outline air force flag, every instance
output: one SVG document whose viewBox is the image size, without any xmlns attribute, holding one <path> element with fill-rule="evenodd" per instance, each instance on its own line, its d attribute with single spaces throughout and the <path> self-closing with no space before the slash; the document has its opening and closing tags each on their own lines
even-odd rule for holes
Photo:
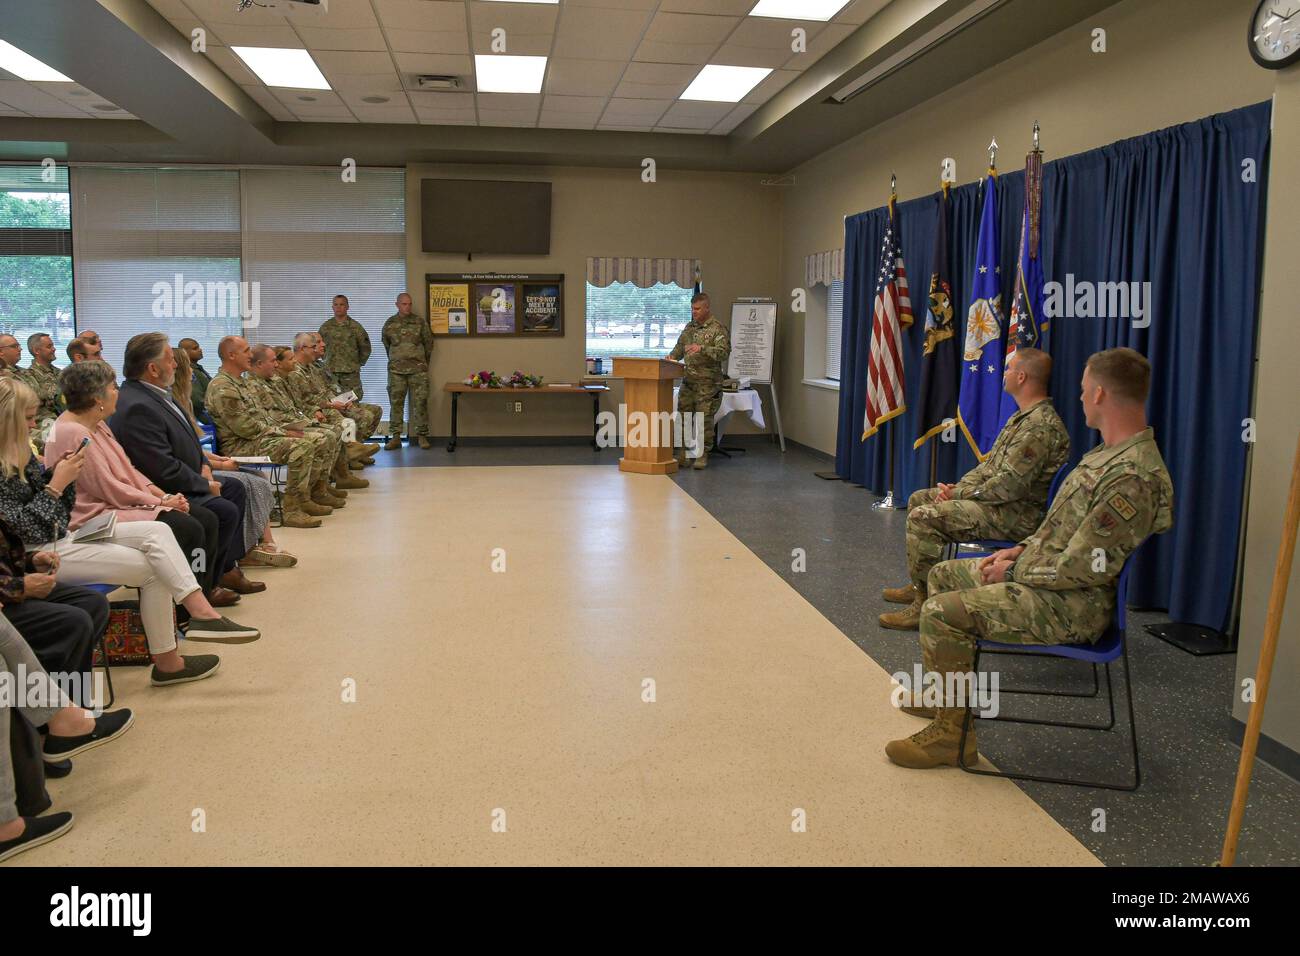
<svg viewBox="0 0 1300 956">
<path fill-rule="evenodd" d="M 985 194 L 979 234 L 971 304 L 968 308 L 958 408 L 958 422 L 978 458 L 982 461 L 991 450 L 1001 428 L 1000 409 L 1004 365 L 1003 318 L 1000 293 L 999 245 L 995 175 L 991 171 L 984 188 Z"/>
</svg>

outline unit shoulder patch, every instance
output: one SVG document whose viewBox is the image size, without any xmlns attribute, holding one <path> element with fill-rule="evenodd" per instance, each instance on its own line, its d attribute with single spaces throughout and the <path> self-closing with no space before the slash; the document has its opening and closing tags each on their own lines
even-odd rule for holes
<svg viewBox="0 0 1300 956">
<path fill-rule="evenodd" d="M 1107 502 L 1114 511 L 1122 518 L 1126 521 L 1132 520 L 1137 514 L 1137 510 L 1127 499 L 1123 494 L 1117 492 L 1110 497 Z"/>
</svg>

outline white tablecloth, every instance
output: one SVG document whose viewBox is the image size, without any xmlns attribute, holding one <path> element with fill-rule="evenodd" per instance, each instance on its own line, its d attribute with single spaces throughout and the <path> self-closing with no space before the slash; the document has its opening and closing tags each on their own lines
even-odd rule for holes
<svg viewBox="0 0 1300 956">
<path fill-rule="evenodd" d="M 753 388 L 733 392 L 723 391 L 722 401 L 714 420 L 717 425 L 733 412 L 740 412 L 747 416 L 753 424 L 760 428 L 766 427 L 760 397 L 757 391 Z M 673 412 L 677 410 L 678 393 L 681 387 L 674 387 Z"/>
</svg>

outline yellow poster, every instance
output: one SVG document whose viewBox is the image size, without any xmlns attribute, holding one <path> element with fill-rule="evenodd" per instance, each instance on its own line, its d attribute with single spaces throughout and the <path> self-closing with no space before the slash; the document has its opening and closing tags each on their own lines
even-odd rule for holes
<svg viewBox="0 0 1300 956">
<path fill-rule="evenodd" d="M 467 284 L 447 284 L 430 282 L 428 286 L 429 293 L 428 312 L 432 333 L 437 334 L 468 334 L 469 288 Z"/>
</svg>

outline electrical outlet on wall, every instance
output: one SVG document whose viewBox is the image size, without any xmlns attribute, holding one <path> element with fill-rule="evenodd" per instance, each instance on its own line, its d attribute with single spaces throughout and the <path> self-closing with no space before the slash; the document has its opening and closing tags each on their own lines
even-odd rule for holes
<svg viewBox="0 0 1300 956">
<path fill-rule="evenodd" d="M 516 401 L 514 404 L 514 411 L 517 413 L 522 413 L 523 409 L 523 405 L 522 401 Z"/>
<path fill-rule="evenodd" d="M 507 412 L 514 412 L 514 403 L 508 400 L 505 405 Z"/>
</svg>

